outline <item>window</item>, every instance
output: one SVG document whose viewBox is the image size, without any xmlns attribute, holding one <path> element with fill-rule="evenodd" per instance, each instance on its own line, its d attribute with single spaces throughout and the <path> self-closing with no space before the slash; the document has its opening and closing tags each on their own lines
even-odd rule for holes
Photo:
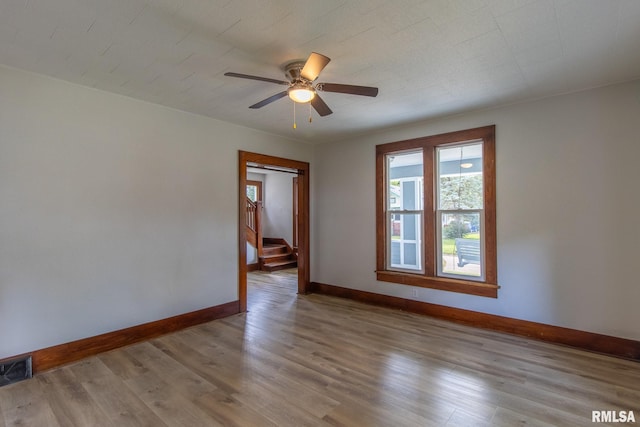
<svg viewBox="0 0 640 427">
<path fill-rule="evenodd" d="M 393 269 L 423 272 L 423 266 L 423 198 L 422 151 L 386 156 L 388 176 L 387 196 L 388 200 L 387 217 L 388 264 Z"/>
<path fill-rule="evenodd" d="M 495 215 L 495 125 L 479 128 L 381 145 L 376 146 L 377 200 L 377 280 L 493 297 L 497 296 L 497 273 Z"/>
<path fill-rule="evenodd" d="M 257 201 L 262 201 L 262 181 L 247 180 L 246 189 L 246 195 L 248 199 L 255 203 Z"/>
</svg>

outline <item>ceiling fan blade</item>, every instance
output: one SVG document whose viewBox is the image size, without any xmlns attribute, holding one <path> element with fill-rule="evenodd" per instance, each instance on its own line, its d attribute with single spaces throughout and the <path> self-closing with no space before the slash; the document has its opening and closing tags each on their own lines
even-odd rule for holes
<svg viewBox="0 0 640 427">
<path fill-rule="evenodd" d="M 261 101 L 257 103 L 250 106 L 249 108 L 253 109 L 257 109 L 265 106 L 286 96 L 287 96 L 287 91 L 283 91 Z"/>
<path fill-rule="evenodd" d="M 330 58 L 312 51 L 300 73 L 302 77 L 310 81 L 314 81 L 318 77 L 320 73 L 326 66 L 330 62 Z"/>
<path fill-rule="evenodd" d="M 289 85 L 290 83 L 286 81 L 268 78 L 257 76 L 243 74 L 231 72 L 228 72 L 223 75 L 227 76 L 241 78 L 254 80 L 268 82 L 272 83 L 285 85 Z"/>
<path fill-rule="evenodd" d="M 317 111 L 319 115 L 323 117 L 332 114 L 332 111 L 328 106 L 320 97 L 317 93 L 316 94 L 312 100 L 311 99 L 311 104 L 316 111 Z"/>
<path fill-rule="evenodd" d="M 378 93 L 378 88 L 374 87 L 341 84 L 329 83 L 319 83 L 316 87 L 316 89 L 326 92 L 332 92 L 349 94 L 365 96 L 376 97 Z"/>
</svg>

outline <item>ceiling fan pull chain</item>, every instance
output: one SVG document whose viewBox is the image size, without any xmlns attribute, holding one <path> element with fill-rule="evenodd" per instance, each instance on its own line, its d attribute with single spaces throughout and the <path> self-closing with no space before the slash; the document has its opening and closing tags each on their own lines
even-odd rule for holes
<svg viewBox="0 0 640 427">
<path fill-rule="evenodd" d="M 312 123 L 312 115 L 311 106 L 311 102 L 308 103 L 309 107 L 309 123 Z"/>
<path fill-rule="evenodd" d="M 293 102 L 293 119 L 294 117 L 293 124 L 293 129 L 297 129 L 296 120 L 296 102 Z"/>
</svg>

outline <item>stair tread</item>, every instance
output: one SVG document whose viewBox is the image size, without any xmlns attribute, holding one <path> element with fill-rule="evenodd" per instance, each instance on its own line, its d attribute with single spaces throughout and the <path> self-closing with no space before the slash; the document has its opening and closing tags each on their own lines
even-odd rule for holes
<svg viewBox="0 0 640 427">
<path fill-rule="evenodd" d="M 262 251 L 259 257 L 260 261 L 261 269 L 265 271 L 274 271 L 297 266 L 297 258 L 293 253 L 291 248 L 284 239 L 276 238 L 263 238 L 263 242 Z"/>
<path fill-rule="evenodd" d="M 261 255 L 260 258 L 265 259 L 279 258 L 284 257 L 290 256 L 293 254 L 290 252 L 285 252 L 287 253 L 266 254 Z"/>
<path fill-rule="evenodd" d="M 268 250 L 272 251 L 279 250 L 287 249 L 288 248 L 284 245 L 263 245 L 263 250 Z"/>
<path fill-rule="evenodd" d="M 292 253 L 284 248 L 281 250 L 263 250 L 261 257 L 282 256 L 286 256 Z"/>
<path fill-rule="evenodd" d="M 297 262 L 297 260 L 286 260 L 282 261 L 277 261 L 266 263 L 264 263 L 264 266 L 278 266 L 290 264 L 296 264 Z"/>
</svg>

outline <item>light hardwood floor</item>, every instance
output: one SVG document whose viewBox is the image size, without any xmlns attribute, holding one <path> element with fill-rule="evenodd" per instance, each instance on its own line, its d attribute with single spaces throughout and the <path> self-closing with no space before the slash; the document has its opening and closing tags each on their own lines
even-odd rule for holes
<svg viewBox="0 0 640 427">
<path fill-rule="evenodd" d="M 209 323 L 107 353 L 37 375 L 33 379 L 0 388 L 0 426 L 214 426 L 221 425 L 258 426 L 436 426 L 591 425 L 591 410 L 631 410 L 640 419 L 640 363 L 628 361 L 464 326 L 408 313 L 320 295 L 296 296 L 296 278 L 291 270 L 268 274 L 260 272 L 249 274 L 249 312 Z"/>
</svg>

